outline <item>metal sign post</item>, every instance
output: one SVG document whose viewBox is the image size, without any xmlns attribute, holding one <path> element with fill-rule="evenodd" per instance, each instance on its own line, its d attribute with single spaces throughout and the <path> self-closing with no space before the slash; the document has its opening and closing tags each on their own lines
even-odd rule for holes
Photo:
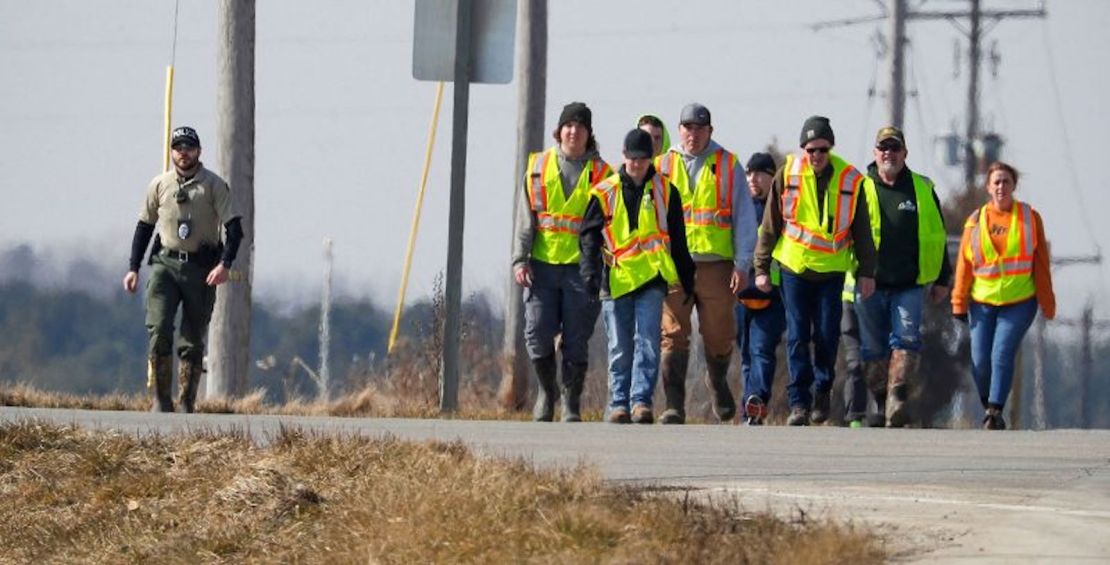
<svg viewBox="0 0 1110 565">
<path fill-rule="evenodd" d="M 445 292 L 446 305 L 440 390 L 440 411 L 446 414 L 458 410 L 460 313 L 465 201 L 465 182 L 467 143 L 469 91 L 470 81 L 505 83 L 511 82 L 515 26 L 516 2 L 509 0 L 416 0 L 413 75 L 417 80 L 454 81 L 454 94 L 447 266 Z"/>
</svg>

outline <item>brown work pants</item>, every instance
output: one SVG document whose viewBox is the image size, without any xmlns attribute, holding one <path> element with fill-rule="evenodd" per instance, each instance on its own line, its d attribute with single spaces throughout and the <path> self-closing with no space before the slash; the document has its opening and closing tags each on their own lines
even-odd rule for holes
<svg viewBox="0 0 1110 565">
<path fill-rule="evenodd" d="M 736 299 L 729 287 L 733 269 L 732 261 L 714 261 L 710 262 L 698 262 L 695 277 L 695 299 L 689 302 L 682 287 L 672 288 L 665 299 L 662 320 L 662 335 L 661 348 L 663 352 L 688 352 L 690 348 L 690 337 L 692 332 L 691 313 L 696 307 L 699 321 L 699 331 L 702 336 L 706 357 L 719 359 L 731 356 L 736 333 L 734 309 Z"/>
</svg>

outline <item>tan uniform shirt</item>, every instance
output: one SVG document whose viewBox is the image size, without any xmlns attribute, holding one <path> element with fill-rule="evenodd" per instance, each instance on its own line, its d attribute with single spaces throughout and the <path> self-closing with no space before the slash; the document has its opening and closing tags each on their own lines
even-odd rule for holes
<svg viewBox="0 0 1110 565">
<path fill-rule="evenodd" d="M 198 251 L 202 244 L 217 244 L 220 240 L 220 226 L 240 215 L 234 210 L 228 184 L 214 173 L 199 165 L 192 178 L 183 181 L 173 169 L 154 178 L 150 183 L 144 204 L 139 215 L 139 221 L 154 225 L 164 247 L 171 250 L 191 253 Z M 181 239 L 180 223 L 189 221 L 188 238 Z M 180 188 L 188 197 L 188 201 L 181 203 L 177 202 L 177 193 Z"/>
</svg>

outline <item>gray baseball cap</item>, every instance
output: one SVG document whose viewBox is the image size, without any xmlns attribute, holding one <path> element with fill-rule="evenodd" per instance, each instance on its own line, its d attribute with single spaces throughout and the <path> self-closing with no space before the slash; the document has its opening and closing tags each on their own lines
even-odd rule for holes
<svg viewBox="0 0 1110 565">
<path fill-rule="evenodd" d="M 710 112 L 704 105 L 695 102 L 687 105 L 683 108 L 680 117 L 679 123 L 683 125 L 686 124 L 711 125 L 711 116 Z"/>
</svg>

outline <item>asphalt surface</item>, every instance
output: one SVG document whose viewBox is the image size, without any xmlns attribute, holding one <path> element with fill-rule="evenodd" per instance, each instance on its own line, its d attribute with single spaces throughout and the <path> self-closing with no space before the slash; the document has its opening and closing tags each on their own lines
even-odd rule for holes
<svg viewBox="0 0 1110 565">
<path fill-rule="evenodd" d="M 330 434 L 390 435 L 411 440 L 463 441 L 481 455 L 523 457 L 539 466 L 592 465 L 610 482 L 688 490 L 694 496 L 738 503 L 749 510 L 769 510 L 789 516 L 825 517 L 878 529 L 900 552 L 898 557 L 909 561 L 986 563 L 1041 562 L 1110 562 L 1110 431 L 1064 430 L 1047 431 L 913 430 L 712 426 L 620 426 L 596 423 L 576 424 L 442 420 L 371 419 L 271 416 L 154 414 L 146 413 L 8 408 L 0 408 L 0 420 L 38 419 L 93 428 L 142 433 L 174 433 L 196 429 L 245 430 L 263 442 L 285 425 Z"/>
</svg>

